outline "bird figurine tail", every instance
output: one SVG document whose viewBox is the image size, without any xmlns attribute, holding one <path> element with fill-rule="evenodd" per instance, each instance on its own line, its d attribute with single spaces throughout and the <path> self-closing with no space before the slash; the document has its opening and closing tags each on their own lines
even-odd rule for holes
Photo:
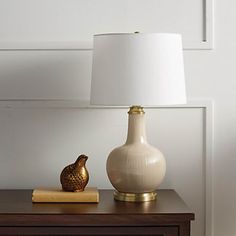
<svg viewBox="0 0 236 236">
<path fill-rule="evenodd" d="M 80 155 L 74 163 L 67 166 L 62 170 L 60 177 L 60 181 L 62 185 L 62 189 L 65 191 L 79 192 L 84 191 L 85 186 L 88 184 L 89 179 L 89 175 L 88 170 L 87 170 L 85 165 L 88 158 L 89 157 L 83 154 L 81 155 Z"/>
</svg>

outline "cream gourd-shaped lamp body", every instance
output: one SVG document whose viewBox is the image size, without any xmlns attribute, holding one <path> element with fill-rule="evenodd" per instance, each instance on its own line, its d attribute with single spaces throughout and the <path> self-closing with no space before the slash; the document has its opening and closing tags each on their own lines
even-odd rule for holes
<svg viewBox="0 0 236 236">
<path fill-rule="evenodd" d="M 145 128 L 145 117 L 144 113 L 142 114 L 129 114 L 129 120 L 127 140 L 125 144 L 122 146 L 114 149 L 110 154 L 107 161 L 107 173 L 110 181 L 116 190 L 120 192 L 127 193 L 146 193 L 155 191 L 161 183 L 165 175 L 166 167 L 166 163 L 163 154 L 157 149 L 147 143 Z"/>
</svg>

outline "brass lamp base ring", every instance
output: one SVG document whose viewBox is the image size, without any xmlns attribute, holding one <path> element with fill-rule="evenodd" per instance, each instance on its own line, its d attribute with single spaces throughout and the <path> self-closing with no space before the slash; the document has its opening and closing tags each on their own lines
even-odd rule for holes
<svg viewBox="0 0 236 236">
<path fill-rule="evenodd" d="M 120 201 L 137 202 L 142 202 L 155 200 L 157 196 L 157 194 L 154 190 L 154 192 L 142 193 L 124 193 L 116 191 L 114 191 L 114 199 Z"/>
</svg>

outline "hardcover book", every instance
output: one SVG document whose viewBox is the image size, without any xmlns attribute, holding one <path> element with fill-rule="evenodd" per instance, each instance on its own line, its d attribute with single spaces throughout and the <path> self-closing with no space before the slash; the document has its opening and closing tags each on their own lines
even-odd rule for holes
<svg viewBox="0 0 236 236">
<path fill-rule="evenodd" d="M 63 189 L 55 188 L 41 188 L 33 190 L 32 197 L 32 202 L 38 203 L 47 202 L 64 203 L 68 202 L 69 203 L 77 202 L 78 203 L 98 203 L 99 201 L 99 193 L 97 188 L 93 187 L 86 187 L 84 191 L 80 192 L 68 192 L 61 190 Z"/>
</svg>

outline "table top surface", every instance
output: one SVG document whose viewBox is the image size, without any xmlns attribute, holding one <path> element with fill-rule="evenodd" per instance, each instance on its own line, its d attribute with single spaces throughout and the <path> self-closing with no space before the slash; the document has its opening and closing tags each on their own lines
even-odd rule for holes
<svg viewBox="0 0 236 236">
<path fill-rule="evenodd" d="M 71 214 L 69 215 L 78 214 L 112 214 L 110 215 L 119 214 L 165 214 L 179 214 L 188 215 L 192 220 L 194 217 L 194 215 L 179 196 L 174 190 L 157 190 L 157 199 L 153 201 L 147 202 L 136 203 L 130 202 L 123 202 L 117 201 L 113 199 L 113 190 L 99 190 L 100 198 L 99 203 L 32 203 L 31 199 L 32 195 L 32 190 L 0 190 L 0 214 L 46 214 Z"/>
</svg>

